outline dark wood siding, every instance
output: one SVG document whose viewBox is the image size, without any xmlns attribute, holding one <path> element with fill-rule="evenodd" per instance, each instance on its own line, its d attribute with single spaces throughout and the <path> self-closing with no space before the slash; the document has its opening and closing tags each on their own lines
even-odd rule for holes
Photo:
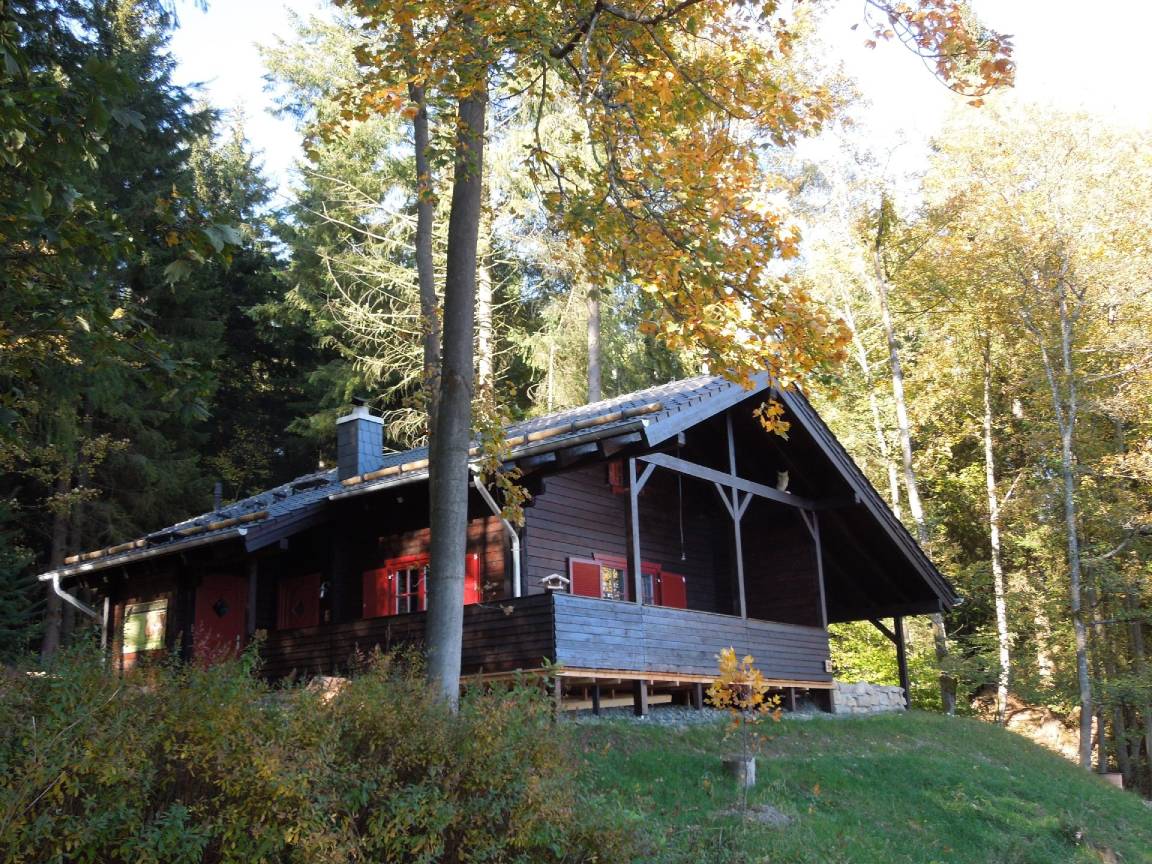
<svg viewBox="0 0 1152 864">
<path fill-rule="evenodd" d="M 494 600 L 506 596 L 506 568 L 505 564 L 507 540 L 506 532 L 500 520 L 494 516 L 470 520 L 468 527 L 467 554 L 478 554 L 481 565 L 481 591 L 484 600 Z M 362 563 L 361 571 L 380 566 L 388 559 L 427 554 L 430 546 L 430 531 L 427 527 L 384 536 L 379 539 L 375 556 L 370 560 Z"/>
<path fill-rule="evenodd" d="M 747 609 L 750 618 L 814 626 L 821 625 L 819 589 L 815 544 L 810 532 L 795 508 L 754 498 L 742 522 Z"/>
<path fill-rule="evenodd" d="M 720 649 L 730 646 L 753 657 L 767 679 L 830 683 L 832 676 L 823 669 L 829 655 L 827 635 L 820 629 L 694 612 L 560 594 L 525 597 L 491 606 L 472 606 L 465 609 L 463 663 L 464 674 L 495 673 L 540 667 L 546 657 L 570 668 L 669 675 L 714 676 Z M 263 647 L 264 671 L 270 678 L 346 672 L 357 654 L 423 641 L 426 614 L 412 614 L 270 633 Z"/>
<path fill-rule="evenodd" d="M 666 569 L 685 576 L 689 608 L 704 611 L 730 611 L 730 561 L 731 523 L 713 487 L 685 477 L 681 488 L 672 472 L 656 470 L 640 498 L 641 557 Z M 628 495 L 611 492 L 606 463 L 547 477 L 544 489 L 526 511 L 524 594 L 541 592 L 540 580 L 552 573 L 567 574 L 569 557 L 592 558 L 599 554 L 626 558 Z M 683 544 L 681 540 L 681 515 L 683 520 Z"/>
<path fill-rule="evenodd" d="M 823 629 L 704 613 L 566 595 L 555 595 L 556 658 L 559 663 L 573 668 L 647 672 L 660 674 L 715 675 L 718 655 L 722 648 L 733 646 L 739 655 L 752 654 L 757 668 L 769 679 L 831 683 L 832 677 L 824 665 L 829 656 L 828 637 Z"/>
<path fill-rule="evenodd" d="M 424 637 L 426 613 L 407 614 L 269 633 L 262 649 L 264 674 L 273 679 L 293 675 L 338 674 L 348 671 L 358 653 L 366 653 L 378 648 L 385 651 L 403 644 L 421 644 Z M 506 601 L 499 605 L 465 607 L 462 668 L 465 674 L 495 673 L 540 667 L 545 659 L 554 657 L 553 605 L 548 595 Z"/>
</svg>

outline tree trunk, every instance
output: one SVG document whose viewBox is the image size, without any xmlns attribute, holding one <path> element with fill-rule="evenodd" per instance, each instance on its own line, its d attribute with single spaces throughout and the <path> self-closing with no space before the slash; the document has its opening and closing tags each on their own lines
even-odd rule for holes
<svg viewBox="0 0 1152 864">
<path fill-rule="evenodd" d="M 989 519 L 990 548 L 998 644 L 997 721 L 1000 725 L 1004 724 L 1008 693 L 1010 666 L 1010 640 L 1007 622 L 1005 583 L 1001 553 L 1000 512 L 995 473 L 991 386 L 991 352 L 990 339 L 985 335 L 983 350 L 983 425 L 986 489 Z"/>
<path fill-rule="evenodd" d="M 1086 768 L 1091 768 L 1093 700 L 1088 661 L 1088 638 L 1082 610 L 1082 567 L 1076 498 L 1076 469 L 1074 453 L 1074 438 L 1078 409 L 1078 391 L 1072 355 L 1073 323 L 1067 301 L 1067 288 L 1061 276 L 1057 300 L 1061 342 L 1062 388 L 1050 356 L 1045 346 L 1043 334 L 1033 322 L 1026 321 L 1037 338 L 1052 396 L 1054 412 L 1061 443 L 1061 474 L 1069 575 L 1069 595 L 1076 650 L 1076 661 L 1080 709 L 1079 763 Z"/>
<path fill-rule="evenodd" d="M 602 358 L 601 337 L 601 299 L 599 290 L 590 286 L 587 296 L 588 321 L 587 326 L 587 351 L 588 355 L 587 366 L 587 403 L 600 401 L 602 397 L 601 376 L 601 362 Z"/>
<path fill-rule="evenodd" d="M 453 710 L 458 705 L 461 658 L 469 476 L 468 455 L 471 433 L 477 247 L 482 206 L 483 150 L 487 101 L 486 80 L 481 80 L 470 93 L 459 99 L 452 198 L 449 218 L 444 306 L 444 321 L 439 400 L 429 456 L 430 532 L 430 558 L 427 619 L 428 677 Z"/>
<path fill-rule="evenodd" d="M 476 330 L 478 387 L 494 395 L 495 374 L 493 308 L 493 287 L 489 262 L 490 249 L 489 220 L 482 218 L 480 237 L 478 243 Z"/>
<path fill-rule="evenodd" d="M 838 310 L 846 323 L 851 334 L 857 364 L 860 368 L 868 394 L 869 405 L 878 452 L 887 472 L 890 504 L 896 517 L 901 519 L 901 505 L 898 467 L 891 451 L 885 430 L 878 398 L 875 391 L 875 378 L 865 345 L 857 327 L 850 299 L 842 286 L 841 295 L 842 304 Z"/>
<path fill-rule="evenodd" d="M 435 204 L 429 157 L 429 126 L 425 90 L 422 85 L 409 84 L 409 96 L 417 110 L 413 120 L 417 182 L 415 257 L 419 291 L 422 329 L 422 357 L 425 395 L 429 434 L 434 430 L 439 396 L 440 338 L 440 309 L 435 284 L 433 245 L 433 223 Z"/>
<path fill-rule="evenodd" d="M 71 488 L 71 471 L 62 467 L 56 481 L 54 492 L 58 508 L 53 516 L 49 562 L 49 569 L 54 570 L 62 566 L 67 553 L 67 545 L 70 527 L 70 520 L 68 510 L 63 508 L 63 503 Z M 44 630 L 40 652 L 42 661 L 51 661 L 61 644 L 62 614 L 63 602 L 50 585 L 46 585 L 48 591 L 45 612 Z"/>
<path fill-rule="evenodd" d="M 918 490 L 918 485 L 914 467 L 909 422 L 905 397 L 901 362 L 889 305 L 887 279 L 878 248 L 874 254 L 875 280 L 883 325 L 888 348 L 891 384 L 893 393 L 907 499 L 910 513 L 915 524 L 920 545 L 926 547 L 930 539 Z M 947 634 L 942 614 L 936 613 L 930 616 L 937 660 L 941 667 L 939 682 L 942 704 L 946 714 L 955 714 L 956 688 L 954 679 L 942 670 L 948 655 Z"/>
<path fill-rule="evenodd" d="M 1099 681 L 1103 680 L 1104 670 L 1102 658 L 1103 650 L 1102 624 L 1099 603 L 1095 587 L 1089 583 L 1084 589 L 1091 621 L 1089 661 L 1093 678 Z M 1108 727 L 1103 703 L 1098 701 L 1095 705 L 1094 721 L 1096 730 L 1097 766 L 1098 773 L 1108 773 L 1109 767 L 1108 742 Z"/>
<path fill-rule="evenodd" d="M 1046 687 L 1051 688 L 1054 684 L 1054 662 L 1051 651 L 1052 637 L 1052 626 L 1045 605 L 1046 593 L 1030 591 L 1033 626 L 1033 640 L 1035 648 L 1036 671 L 1041 684 Z"/>
<path fill-rule="evenodd" d="M 1139 601 L 1135 592 L 1130 591 L 1127 595 L 1127 604 L 1129 613 L 1133 618 L 1130 624 L 1130 640 L 1131 638 L 1135 674 L 1144 681 L 1147 672 L 1143 623 L 1139 613 Z M 1145 702 L 1139 707 L 1144 729 L 1145 752 L 1147 761 L 1146 767 L 1149 773 L 1149 784 L 1152 788 L 1152 704 Z"/>
</svg>

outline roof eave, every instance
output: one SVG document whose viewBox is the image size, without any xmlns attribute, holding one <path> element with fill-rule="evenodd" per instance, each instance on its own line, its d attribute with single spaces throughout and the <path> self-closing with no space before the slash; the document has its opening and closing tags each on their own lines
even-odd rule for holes
<svg viewBox="0 0 1152 864">
<path fill-rule="evenodd" d="M 227 529 L 218 534 L 175 541 L 162 545 L 144 548 L 109 557 L 62 567 L 39 574 L 38 580 L 44 582 L 50 581 L 57 575 L 62 578 L 88 574 L 143 560 L 229 540 L 244 537 L 249 529 L 244 527 Z"/>
<path fill-rule="evenodd" d="M 961 600 L 955 590 L 888 506 L 803 395 L 798 389 L 781 389 L 776 392 L 790 411 L 798 417 L 821 449 L 836 467 L 877 521 L 932 590 L 945 608 L 958 606 Z"/>
</svg>

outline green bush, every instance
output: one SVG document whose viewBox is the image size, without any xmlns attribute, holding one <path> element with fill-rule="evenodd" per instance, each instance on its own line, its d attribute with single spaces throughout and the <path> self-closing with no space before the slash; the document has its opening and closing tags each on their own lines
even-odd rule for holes
<svg viewBox="0 0 1152 864">
<path fill-rule="evenodd" d="M 325 692 L 302 686 L 273 689 L 254 676 L 251 656 L 207 667 L 170 663 L 120 677 L 104 669 L 91 652 L 73 652 L 46 674 L 8 672 L 0 688 L 0 860 L 14 862 L 84 862 L 150 864 L 185 862 L 585 862 L 628 859 L 629 836 L 586 796 L 576 799 L 574 759 L 551 722 L 550 706 L 537 687 L 466 691 L 457 714 L 449 713 L 425 686 L 418 659 L 377 655 L 338 690 Z"/>
</svg>

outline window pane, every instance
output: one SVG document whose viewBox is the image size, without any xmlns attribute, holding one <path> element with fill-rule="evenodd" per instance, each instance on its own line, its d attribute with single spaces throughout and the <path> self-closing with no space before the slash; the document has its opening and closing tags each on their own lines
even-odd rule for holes
<svg viewBox="0 0 1152 864">
<path fill-rule="evenodd" d="M 619 600 L 623 599 L 621 571 L 607 566 L 602 566 L 600 570 L 601 578 L 601 596 L 606 599 L 612 599 Z"/>
</svg>

